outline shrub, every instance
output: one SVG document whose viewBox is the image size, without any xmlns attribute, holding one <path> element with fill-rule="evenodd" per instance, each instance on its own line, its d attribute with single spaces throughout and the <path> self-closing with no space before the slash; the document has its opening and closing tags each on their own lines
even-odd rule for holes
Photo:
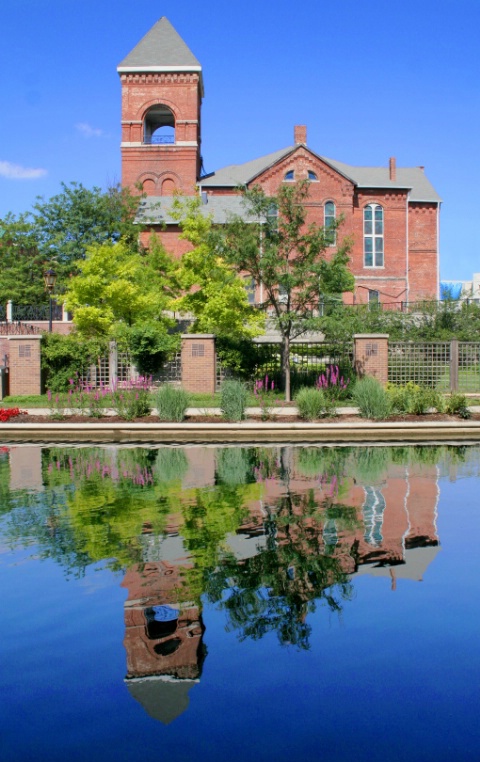
<svg viewBox="0 0 480 762">
<path fill-rule="evenodd" d="M 236 379 L 226 379 L 221 386 L 221 405 L 222 415 L 224 419 L 234 422 L 244 420 L 248 394 L 246 386 L 240 381 Z"/>
<path fill-rule="evenodd" d="M 335 401 L 337 401 L 346 397 L 348 392 L 348 387 L 350 383 L 350 378 L 344 378 L 338 365 L 328 365 L 323 373 L 320 374 L 316 383 L 317 388 L 322 390 L 328 397 Z"/>
<path fill-rule="evenodd" d="M 53 392 L 68 391 L 70 379 L 82 375 L 91 365 L 96 363 L 99 356 L 103 355 L 106 349 L 105 345 L 95 340 L 84 341 L 76 334 L 64 335 L 46 332 L 43 336 L 42 345 L 42 372 L 46 378 L 47 387 Z"/>
<path fill-rule="evenodd" d="M 377 379 L 368 375 L 356 382 L 353 392 L 353 398 L 359 410 L 361 416 L 375 420 L 381 420 L 387 418 L 391 411 L 391 405 L 390 400 L 386 391 Z"/>
<path fill-rule="evenodd" d="M 149 388 L 151 380 L 141 377 L 138 380 L 126 382 L 121 384 L 115 383 L 111 391 L 111 399 L 112 407 L 117 415 L 127 420 L 131 420 L 149 415 L 152 407 Z"/>
<path fill-rule="evenodd" d="M 432 389 L 424 388 L 421 387 L 410 395 L 408 412 L 415 415 L 425 415 L 430 409 L 434 408 L 440 412 L 443 412 L 443 401 L 440 395 Z"/>
<path fill-rule="evenodd" d="M 407 413 L 417 415 L 422 415 L 427 413 L 429 409 L 434 408 L 440 412 L 443 410 L 443 400 L 441 396 L 431 388 L 422 387 L 411 381 L 403 386 L 395 386 L 387 383 L 387 392 L 393 411 L 401 413 Z"/>
<path fill-rule="evenodd" d="M 166 384 L 159 388 L 156 397 L 156 402 L 157 412 L 160 419 L 166 421 L 180 422 L 184 420 L 187 408 L 190 403 L 190 398 L 188 394 L 184 389 L 179 388 Z"/>
<path fill-rule="evenodd" d="M 445 401 L 445 412 L 452 415 L 457 415 L 463 419 L 467 419 L 471 417 L 471 413 L 467 405 L 467 400 L 464 394 L 456 393 L 452 393 Z"/>
<path fill-rule="evenodd" d="M 303 419 L 311 421 L 329 415 L 335 414 L 335 408 L 332 402 L 321 389 L 309 387 L 302 387 L 296 395 L 295 400 L 298 409 L 299 415 Z"/>
</svg>

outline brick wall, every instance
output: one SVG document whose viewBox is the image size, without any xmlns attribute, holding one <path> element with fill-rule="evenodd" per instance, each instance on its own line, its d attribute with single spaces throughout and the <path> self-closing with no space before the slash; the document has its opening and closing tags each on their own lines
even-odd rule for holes
<svg viewBox="0 0 480 762">
<path fill-rule="evenodd" d="M 354 336 L 354 360 L 356 373 L 361 377 L 366 376 L 372 376 L 378 379 L 382 384 L 386 384 L 388 380 L 388 334 L 358 334 Z"/>
<path fill-rule="evenodd" d="M 215 337 L 211 334 L 184 334 L 182 338 L 181 363 L 182 363 L 182 387 L 188 391 L 198 393 L 206 393 L 213 394 L 215 391 Z"/>
<path fill-rule="evenodd" d="M 35 335 L 30 336 L 9 336 L 9 392 L 11 396 L 33 395 L 41 393 L 41 336 Z"/>
</svg>

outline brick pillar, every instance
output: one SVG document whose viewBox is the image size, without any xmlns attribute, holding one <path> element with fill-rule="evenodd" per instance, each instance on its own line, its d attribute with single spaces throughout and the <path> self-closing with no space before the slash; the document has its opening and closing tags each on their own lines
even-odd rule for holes
<svg viewBox="0 0 480 762">
<path fill-rule="evenodd" d="M 372 376 L 378 379 L 382 384 L 386 384 L 388 380 L 388 334 L 358 334 L 354 336 L 354 363 L 356 372 L 359 377 L 367 376 Z"/>
<path fill-rule="evenodd" d="M 41 375 L 41 335 L 8 336 L 9 344 L 9 393 L 11 396 L 22 395 L 32 395 L 41 394 L 42 390 Z"/>
<path fill-rule="evenodd" d="M 211 334 L 183 334 L 182 339 L 181 362 L 181 374 L 182 386 L 186 391 L 213 394 L 215 390 L 215 336 Z"/>
</svg>

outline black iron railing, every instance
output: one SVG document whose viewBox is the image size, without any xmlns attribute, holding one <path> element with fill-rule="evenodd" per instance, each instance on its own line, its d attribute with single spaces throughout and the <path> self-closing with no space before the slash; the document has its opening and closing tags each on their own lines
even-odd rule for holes
<svg viewBox="0 0 480 762">
<path fill-rule="evenodd" d="M 49 321 L 49 304 L 39 305 L 22 305 L 12 304 L 12 321 Z M 56 304 L 55 301 L 52 305 L 52 319 L 55 321 L 61 321 L 63 318 L 63 310 L 62 305 Z"/>
</svg>

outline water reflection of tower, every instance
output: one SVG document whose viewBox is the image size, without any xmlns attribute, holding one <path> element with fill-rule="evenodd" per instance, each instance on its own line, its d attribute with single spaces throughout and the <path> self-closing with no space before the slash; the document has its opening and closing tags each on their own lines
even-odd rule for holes
<svg viewBox="0 0 480 762">
<path fill-rule="evenodd" d="M 125 603 L 125 633 L 124 644 L 127 654 L 127 670 L 126 683 L 131 694 L 151 716 L 167 725 L 188 707 L 190 690 L 200 679 L 205 652 L 202 641 L 204 629 L 200 611 L 194 603 L 179 600 L 182 585 L 181 572 L 189 565 L 181 539 L 175 531 L 160 537 L 149 534 L 147 527 L 142 539 L 144 547 L 144 564 L 132 567 L 126 572 L 122 586 L 128 589 L 128 597 Z"/>
</svg>

